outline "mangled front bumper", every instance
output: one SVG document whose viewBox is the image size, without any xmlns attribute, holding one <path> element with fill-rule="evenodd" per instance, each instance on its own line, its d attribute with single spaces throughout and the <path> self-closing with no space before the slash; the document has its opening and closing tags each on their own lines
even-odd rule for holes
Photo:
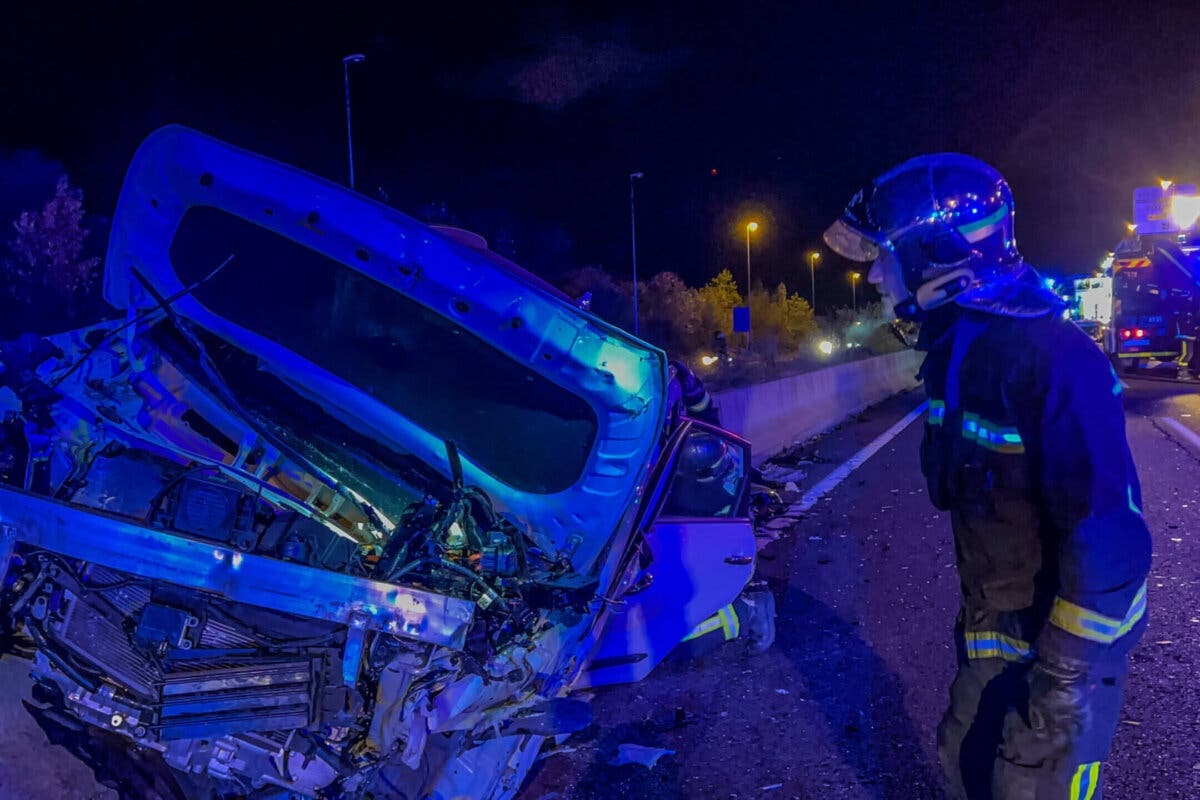
<svg viewBox="0 0 1200 800">
<path fill-rule="evenodd" d="M 217 594 L 231 600 L 302 617 L 347 625 L 354 630 L 376 630 L 430 644 L 461 650 L 474 616 L 475 602 L 245 553 L 221 545 L 189 539 L 7 487 L 0 487 L 0 574 L 6 571 L 15 546 L 20 543 L 141 577 Z"/>
</svg>

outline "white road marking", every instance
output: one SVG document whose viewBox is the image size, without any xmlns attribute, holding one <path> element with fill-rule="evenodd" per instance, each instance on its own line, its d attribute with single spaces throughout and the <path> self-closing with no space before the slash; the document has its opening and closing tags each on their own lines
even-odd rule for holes
<svg viewBox="0 0 1200 800">
<path fill-rule="evenodd" d="M 1168 426 L 1182 437 L 1194 448 L 1200 452 L 1200 436 L 1183 423 L 1173 418 L 1164 417 L 1160 419 L 1164 425 Z"/>
<path fill-rule="evenodd" d="M 847 460 L 804 494 L 800 501 L 789 507 L 785 514 L 802 513 L 809 511 L 819 500 L 835 488 L 853 472 L 921 416 L 928 408 L 928 400 L 922 404 Z"/>
</svg>

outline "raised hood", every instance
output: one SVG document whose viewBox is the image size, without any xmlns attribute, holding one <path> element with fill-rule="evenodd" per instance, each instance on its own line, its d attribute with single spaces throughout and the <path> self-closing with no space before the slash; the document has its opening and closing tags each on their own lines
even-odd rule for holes
<svg viewBox="0 0 1200 800">
<path fill-rule="evenodd" d="M 212 279 L 174 304 L 178 313 L 259 358 L 263 367 L 349 425 L 400 453 L 412 454 L 449 477 L 445 440 L 454 439 L 460 450 L 466 482 L 483 488 L 499 507 L 584 565 L 591 563 L 630 515 L 663 423 L 666 373 L 664 353 L 578 309 L 558 291 L 497 255 L 454 241 L 411 218 L 339 185 L 176 125 L 148 136 L 133 158 L 118 201 L 105 268 L 105 298 L 132 312 L 155 305 L 133 270 L 166 297 L 201 279 L 230 254 L 235 259 Z"/>
</svg>

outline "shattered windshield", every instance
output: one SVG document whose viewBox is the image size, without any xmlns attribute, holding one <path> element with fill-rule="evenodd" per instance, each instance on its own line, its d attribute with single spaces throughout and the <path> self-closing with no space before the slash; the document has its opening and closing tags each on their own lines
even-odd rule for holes
<svg viewBox="0 0 1200 800">
<path fill-rule="evenodd" d="M 236 253 L 239 268 L 225 270 L 194 291 L 198 301 L 212 312 L 244 328 L 276 342 L 376 398 L 437 437 L 456 440 L 460 451 L 481 468 L 518 490 L 539 493 L 561 492 L 575 483 L 582 472 L 596 435 L 597 421 L 588 403 L 528 368 L 460 326 L 399 293 L 323 255 L 233 215 L 207 206 L 188 210 L 171 245 L 170 258 L 180 281 L 186 285 L 204 277 L 231 252 Z"/>
</svg>

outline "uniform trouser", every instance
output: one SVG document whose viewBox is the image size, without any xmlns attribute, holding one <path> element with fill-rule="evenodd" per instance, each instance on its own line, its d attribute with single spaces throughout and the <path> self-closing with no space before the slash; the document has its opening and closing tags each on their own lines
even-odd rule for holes
<svg viewBox="0 0 1200 800">
<path fill-rule="evenodd" d="M 1047 685 L 1046 672 L 1027 663 L 997 657 L 972 659 L 960 656 L 959 668 L 952 685 L 950 706 L 938 728 L 938 752 L 950 797 L 961 800 L 1103 800 L 1101 763 L 1106 757 L 1118 722 L 1126 665 L 1125 657 L 1106 664 L 1088 665 L 1086 673 L 1069 682 L 1069 689 L 1035 690 L 1031 701 L 1030 685 Z"/>
</svg>

